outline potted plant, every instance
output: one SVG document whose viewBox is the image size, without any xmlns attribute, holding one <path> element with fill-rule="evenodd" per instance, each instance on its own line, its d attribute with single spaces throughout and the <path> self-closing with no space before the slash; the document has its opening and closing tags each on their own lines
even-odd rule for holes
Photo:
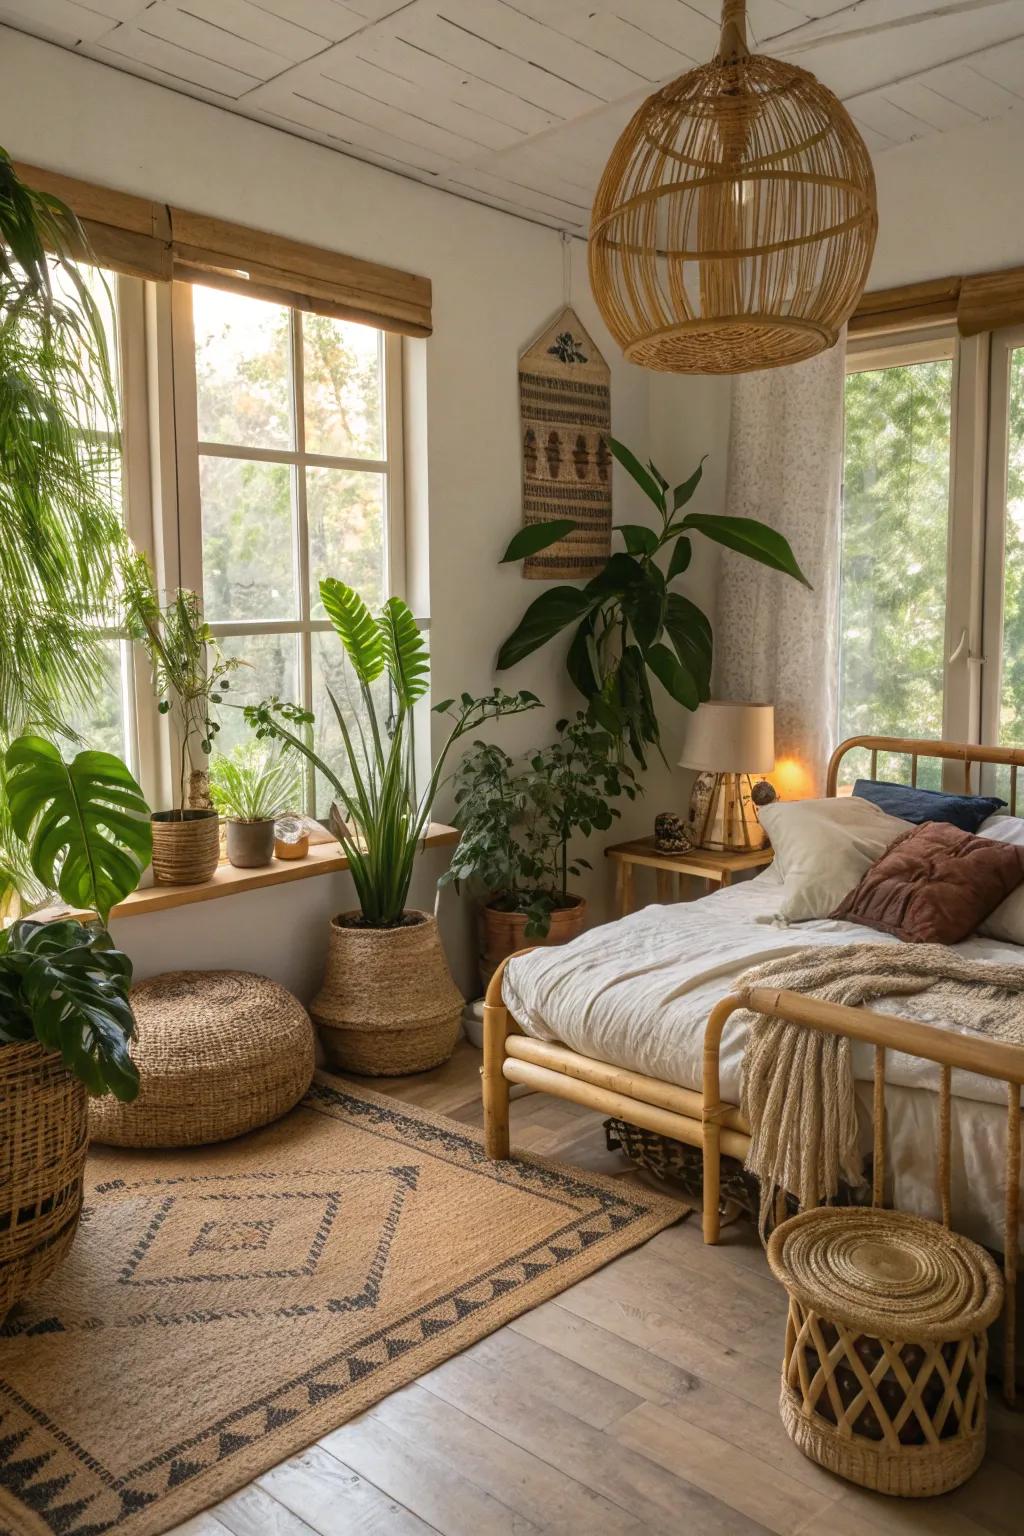
<svg viewBox="0 0 1024 1536">
<path fill-rule="evenodd" d="M 147 561 L 141 555 L 126 563 L 124 606 L 126 627 L 132 638 L 142 645 L 149 659 L 160 713 L 170 716 L 179 758 L 175 808 L 153 812 L 153 872 L 158 884 L 197 884 L 212 877 L 220 858 L 219 822 L 216 810 L 206 802 L 205 787 L 197 793 L 195 781 L 206 774 L 197 767 L 197 751 L 208 758 L 220 727 L 213 712 L 230 686 L 230 676 L 243 662 L 237 658 L 224 658 L 202 614 L 198 594 L 180 588 L 166 605 L 161 605 Z"/>
<path fill-rule="evenodd" d="M 226 822 L 226 844 L 229 863 L 238 868 L 258 867 L 271 864 L 274 852 L 276 819 L 296 806 L 299 791 L 298 776 L 293 765 L 264 751 L 250 747 L 230 756 L 220 755 L 211 759 L 210 792 L 215 809 Z"/>
<path fill-rule="evenodd" d="M 392 1075 L 425 1070 L 447 1060 L 457 1039 L 463 999 L 451 979 L 433 915 L 406 907 L 415 858 L 425 836 L 449 752 L 456 741 L 486 721 L 536 707 L 539 702 L 530 692 L 444 700 L 434 708 L 452 723 L 423 790 L 417 791 L 413 711 L 429 687 L 429 657 L 413 614 L 404 602 L 392 596 L 375 617 L 353 589 L 332 578 L 320 581 L 320 595 L 356 681 L 365 725 L 352 723 L 333 694 L 329 693 L 344 748 L 344 763 L 333 768 L 318 755 L 306 737 L 313 716 L 297 706 L 274 699 L 245 707 L 246 719 L 260 738 L 275 738 L 306 757 L 329 783 L 337 800 L 330 825 L 347 858 L 360 908 L 337 915 L 330 926 L 330 946 L 323 986 L 310 1007 L 330 1061 L 346 1069 L 371 1075 Z M 386 680 L 390 688 L 391 718 L 385 724 L 374 684 Z"/>
<path fill-rule="evenodd" d="M 515 761 L 495 744 L 478 741 L 455 770 L 456 824 L 463 832 L 449 869 L 439 883 L 469 884 L 480 893 L 481 976 L 485 985 L 503 958 L 530 943 L 561 944 L 577 936 L 584 926 L 587 902 L 568 885 L 591 865 L 582 857 L 570 857 L 569 844 L 574 835 L 608 830 L 620 811 L 607 802 L 623 793 L 631 800 L 638 794 L 633 768 L 616 760 L 613 738 L 582 714 L 558 721 L 556 741 Z"/>
<path fill-rule="evenodd" d="M 646 468 L 626 446 L 609 436 L 607 446 L 654 506 L 658 525 L 618 524 L 624 548 L 612 553 L 603 571 L 581 587 L 562 585 L 548 588 L 528 607 L 515 631 L 500 647 L 496 670 L 507 670 L 572 625 L 576 628 L 565 659 L 569 678 L 587 701 L 588 714 L 645 768 L 647 746 L 660 747 L 660 731 L 650 680 L 656 677 L 674 701 L 690 712 L 710 696 L 713 630 L 703 611 L 671 584 L 688 569 L 692 556 L 692 535 L 699 534 L 809 585 L 785 537 L 757 519 L 684 511 L 702 479 L 702 464 L 674 490 L 652 462 Z M 515 561 L 537 553 L 561 539 L 576 525 L 569 518 L 525 526 L 510 542 L 502 562 Z"/>
<path fill-rule="evenodd" d="M 37 881 L 77 909 L 91 910 L 92 919 L 20 920 L 0 930 L 0 1145 L 4 1146 L 5 1176 L 0 1193 L 0 1321 L 19 1298 L 37 1285 L 59 1264 L 74 1238 L 80 1213 L 88 1136 L 87 1096 L 109 1092 L 128 1102 L 138 1094 L 138 1076 L 127 1047 L 136 1030 L 130 1004 L 131 960 L 115 948 L 106 927 L 111 907 L 134 890 L 151 854 L 149 808 L 126 766 L 112 754 L 83 750 L 68 764 L 55 744 L 29 733 L 14 741 L 2 759 L 10 823 Z"/>
</svg>

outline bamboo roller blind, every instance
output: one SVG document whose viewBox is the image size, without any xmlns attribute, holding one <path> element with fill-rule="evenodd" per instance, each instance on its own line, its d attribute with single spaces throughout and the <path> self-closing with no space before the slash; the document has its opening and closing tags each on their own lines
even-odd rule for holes
<svg viewBox="0 0 1024 1536">
<path fill-rule="evenodd" d="M 970 336 L 1024 321 L 1024 266 L 988 273 L 931 280 L 864 294 L 849 323 L 849 334 L 881 334 L 917 326 L 955 321 L 961 335 Z"/>
<path fill-rule="evenodd" d="M 426 278 L 222 220 L 106 188 L 21 163 L 15 169 L 29 185 L 66 201 L 82 222 L 97 262 L 111 269 L 152 280 L 201 282 L 342 319 L 354 320 L 411 336 L 424 337 L 431 333 L 431 282 Z"/>
</svg>

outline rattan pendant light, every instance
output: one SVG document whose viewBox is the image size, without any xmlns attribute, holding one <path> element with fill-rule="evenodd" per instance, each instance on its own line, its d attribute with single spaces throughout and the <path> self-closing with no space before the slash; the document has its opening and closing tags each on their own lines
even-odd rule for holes
<svg viewBox="0 0 1024 1536">
<path fill-rule="evenodd" d="M 876 186 L 868 150 L 843 105 L 808 72 L 784 61 L 748 52 L 745 0 L 723 0 L 721 46 L 715 59 L 659 90 L 643 104 L 622 134 L 603 173 L 593 208 L 589 246 L 590 278 L 598 308 L 628 359 L 649 368 L 680 373 L 737 373 L 795 363 L 832 346 L 864 290 L 877 230 Z"/>
</svg>

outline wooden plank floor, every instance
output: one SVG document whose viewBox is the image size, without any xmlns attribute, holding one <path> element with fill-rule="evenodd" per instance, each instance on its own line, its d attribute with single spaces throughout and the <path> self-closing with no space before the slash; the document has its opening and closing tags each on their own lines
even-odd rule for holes
<svg viewBox="0 0 1024 1536">
<path fill-rule="evenodd" d="M 898 1501 L 860 1491 L 814 1466 L 792 1447 L 781 1426 L 776 1405 L 786 1306 L 749 1224 L 731 1225 L 720 1248 L 704 1247 L 698 1217 L 691 1217 L 430 1372 L 211 1510 L 177 1528 L 174 1536 L 548 1536 L 759 1536 L 902 1536 L 908 1532 L 940 1536 L 1019 1536 L 1024 1529 L 1024 1418 L 993 1402 L 987 1462 L 964 1488 L 934 1501 Z M 622 1155 L 606 1153 L 598 1114 L 536 1094 L 512 1103 L 514 1145 L 629 1179 Z M 434 1073 L 373 1087 L 471 1123 L 479 1123 L 478 1053 L 464 1042 L 449 1065 Z"/>
</svg>

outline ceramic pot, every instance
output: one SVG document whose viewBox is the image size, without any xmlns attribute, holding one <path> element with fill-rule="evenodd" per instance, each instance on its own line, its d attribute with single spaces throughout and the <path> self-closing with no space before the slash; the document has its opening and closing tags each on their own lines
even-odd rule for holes
<svg viewBox="0 0 1024 1536">
<path fill-rule="evenodd" d="M 527 918 L 524 913 L 502 911 L 495 906 L 483 905 L 480 909 L 479 933 L 480 937 L 480 951 L 479 960 L 481 980 L 485 989 L 498 964 L 508 956 L 530 945 L 547 946 L 564 944 L 578 936 L 586 925 L 587 903 L 581 896 L 569 895 L 573 905 L 552 911 L 548 936 L 541 938 L 526 938 L 525 933 Z"/>
<path fill-rule="evenodd" d="M 386 930 L 363 926 L 358 912 L 341 913 L 331 921 L 328 955 L 323 987 L 309 1008 L 330 1063 L 346 1070 L 370 1076 L 394 1076 L 429 1070 L 449 1059 L 458 1037 L 464 1000 L 452 979 L 434 917 L 420 911 L 407 911 L 403 925 Z"/>
<path fill-rule="evenodd" d="M 153 849 L 152 864 L 155 881 L 164 884 L 197 884 L 210 880 L 220 860 L 220 832 L 218 814 L 212 810 L 152 812 Z"/>
<path fill-rule="evenodd" d="M 229 819 L 226 824 L 226 845 L 228 861 L 234 866 L 240 868 L 260 867 L 271 864 L 274 855 L 275 837 L 275 823 L 273 819 L 248 822 Z"/>
<path fill-rule="evenodd" d="M 75 1238 L 82 1204 L 84 1168 L 88 1144 L 87 1093 L 85 1085 L 64 1066 L 61 1056 L 33 1041 L 0 1044 L 0 1144 L 4 1149 L 4 1177 L 0 1184 L 0 1323 L 17 1300 L 33 1292 L 62 1261 Z"/>
</svg>

